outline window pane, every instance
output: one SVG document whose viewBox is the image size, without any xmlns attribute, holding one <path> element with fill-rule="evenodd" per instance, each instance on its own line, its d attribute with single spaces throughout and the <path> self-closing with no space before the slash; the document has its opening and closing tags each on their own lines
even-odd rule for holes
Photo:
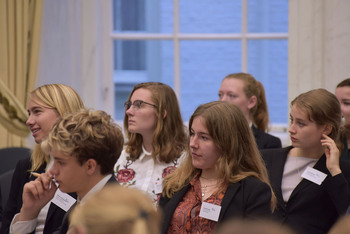
<svg viewBox="0 0 350 234">
<path fill-rule="evenodd" d="M 173 87 L 174 80 L 173 73 L 174 75 L 173 63 L 174 65 L 173 56 L 173 42 L 164 40 L 150 40 L 146 41 L 142 40 L 138 41 L 124 41 L 120 40 L 115 42 L 115 64 L 118 63 L 114 68 L 115 98 L 115 115 L 116 119 L 121 120 L 124 118 L 124 107 L 123 105 L 135 85 L 142 82 L 157 81 L 168 84 Z M 133 42 L 137 45 L 143 45 L 143 50 L 134 50 L 130 49 L 129 51 L 133 51 L 135 53 L 126 53 L 125 57 L 119 56 L 119 52 L 128 51 L 130 44 L 125 42 Z M 132 61 L 130 62 L 134 65 L 123 66 L 119 66 L 119 64 L 125 64 L 124 60 Z M 143 67 L 137 67 L 138 64 L 143 64 Z M 135 64 L 132 58 L 137 61 Z"/>
<path fill-rule="evenodd" d="M 263 83 L 265 90 L 268 104 L 270 121 L 272 123 L 287 123 L 288 103 L 287 104 L 288 96 L 288 40 L 248 40 L 248 72 L 252 74 L 255 78 Z"/>
<path fill-rule="evenodd" d="M 241 71 L 241 42 L 238 40 L 221 40 L 213 41 L 209 40 L 197 41 L 192 40 L 190 41 L 181 41 L 181 106 L 183 118 L 187 122 L 197 106 L 207 102 L 218 100 L 218 91 L 222 80 L 227 74 Z"/>
<path fill-rule="evenodd" d="M 181 33 L 241 33 L 241 1 L 225 0 L 214 0 L 216 1 L 208 0 L 179 0 L 180 28 Z"/>
<path fill-rule="evenodd" d="M 288 33 L 288 0 L 248 0 L 248 32 L 253 32 L 274 33 L 272 32 L 281 33 Z"/>
<path fill-rule="evenodd" d="M 156 33 L 154 32 L 163 33 L 169 33 L 173 32 L 173 1 L 171 0 L 113 0 L 113 27 L 114 31 L 125 32 L 139 32 Z"/>
</svg>

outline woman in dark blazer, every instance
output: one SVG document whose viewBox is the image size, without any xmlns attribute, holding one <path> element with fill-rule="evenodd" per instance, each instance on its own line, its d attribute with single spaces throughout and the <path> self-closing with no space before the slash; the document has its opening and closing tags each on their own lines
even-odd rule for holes
<svg viewBox="0 0 350 234">
<path fill-rule="evenodd" d="M 217 224 L 231 217 L 254 217 L 270 215 L 274 204 L 274 196 L 270 187 L 266 170 L 255 143 L 254 138 L 248 124 L 239 108 L 233 104 L 222 102 L 211 102 L 198 107 L 190 119 L 189 123 L 190 139 L 190 152 L 188 156 L 178 169 L 164 179 L 163 193 L 158 205 L 163 209 L 163 218 L 162 233 L 213 233 Z"/>
<path fill-rule="evenodd" d="M 318 234 L 327 233 L 338 218 L 345 214 L 347 208 L 350 204 L 350 164 L 347 162 L 339 162 L 339 151 L 334 140 L 338 139 L 339 129 L 341 119 L 340 106 L 336 96 L 324 89 L 316 89 L 302 94 L 297 97 L 291 102 L 290 119 L 290 125 L 289 130 L 292 146 L 281 149 L 271 149 L 261 151 L 266 164 L 270 178 L 271 183 L 277 198 L 278 203 L 274 215 L 283 223 L 295 229 L 298 233 L 305 234 Z"/>
<path fill-rule="evenodd" d="M 52 127 L 61 116 L 66 113 L 72 113 L 84 109 L 84 105 L 78 93 L 69 86 L 61 84 L 46 84 L 35 89 L 29 94 L 28 109 L 28 120 L 25 122 L 31 131 L 36 144 L 30 158 L 22 159 L 17 164 L 12 179 L 9 197 L 4 210 L 2 223 L 0 231 L 1 234 L 9 233 L 10 224 L 15 214 L 19 212 L 22 206 L 22 194 L 24 184 L 35 179 L 30 172 L 36 172 L 41 173 L 45 172 L 52 161 L 49 155 L 44 153 L 41 149 L 40 144 L 43 139 L 47 137 Z M 55 227 L 60 224 L 65 212 L 61 209 L 51 205 L 48 209 L 43 209 L 37 227 L 41 232 L 51 234 Z M 50 223 L 47 225 L 44 223 Z"/>
<path fill-rule="evenodd" d="M 281 141 L 279 138 L 267 133 L 269 120 L 268 110 L 264 88 L 261 82 L 257 81 L 253 76 L 247 73 L 235 73 L 228 75 L 223 79 L 218 93 L 220 101 L 224 101 L 232 103 L 236 105 L 241 109 L 253 132 L 257 145 L 259 149 L 276 148 L 281 148 Z"/>
</svg>

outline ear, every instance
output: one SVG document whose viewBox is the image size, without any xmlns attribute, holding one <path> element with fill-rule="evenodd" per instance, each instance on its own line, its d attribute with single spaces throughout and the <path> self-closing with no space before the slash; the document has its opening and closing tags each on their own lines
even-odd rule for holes
<svg viewBox="0 0 350 234">
<path fill-rule="evenodd" d="M 164 120 L 167 115 L 167 112 L 168 111 L 164 110 L 163 117 Z"/>
<path fill-rule="evenodd" d="M 249 98 L 248 109 L 250 110 L 256 106 L 257 104 L 257 97 L 256 96 L 252 96 Z"/>
<path fill-rule="evenodd" d="M 92 175 L 97 169 L 97 165 L 98 165 L 95 159 L 90 159 L 92 158 L 88 159 L 85 163 L 85 167 L 86 167 L 87 174 Z"/>
<path fill-rule="evenodd" d="M 324 126 L 323 133 L 328 136 L 332 131 L 332 129 L 333 129 L 331 125 L 327 124 L 325 125 Z"/>
</svg>

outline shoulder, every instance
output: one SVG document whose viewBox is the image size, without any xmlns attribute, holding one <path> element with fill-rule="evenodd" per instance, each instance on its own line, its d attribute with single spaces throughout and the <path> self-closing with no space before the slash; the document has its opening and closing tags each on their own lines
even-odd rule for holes
<svg viewBox="0 0 350 234">
<path fill-rule="evenodd" d="M 253 176 L 249 176 L 245 178 L 239 182 L 246 188 L 244 189 L 248 189 L 253 188 L 251 189 L 255 190 L 259 188 L 262 189 L 266 189 L 270 190 L 268 184 L 267 184 L 259 179 Z"/>
<path fill-rule="evenodd" d="M 30 157 L 28 157 L 23 159 L 22 159 L 17 162 L 13 177 L 22 177 L 24 176 L 29 178 L 29 171 L 31 168 L 31 161 Z"/>
<path fill-rule="evenodd" d="M 258 129 L 254 126 L 252 126 L 252 130 L 254 134 L 258 147 L 259 148 L 263 149 L 268 148 L 280 148 L 282 147 L 281 140 L 277 137 L 263 131 Z"/>
<path fill-rule="evenodd" d="M 286 146 L 288 147 L 280 148 L 263 149 L 260 150 L 260 152 L 263 158 L 275 157 L 279 155 L 287 155 L 289 151 L 294 147 L 291 146 Z"/>
</svg>

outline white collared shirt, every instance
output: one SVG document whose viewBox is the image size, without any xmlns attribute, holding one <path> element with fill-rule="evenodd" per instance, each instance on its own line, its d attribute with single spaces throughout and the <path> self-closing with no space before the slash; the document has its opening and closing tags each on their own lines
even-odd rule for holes
<svg viewBox="0 0 350 234">
<path fill-rule="evenodd" d="M 39 214 L 38 218 L 32 220 L 22 221 L 18 221 L 17 218 L 19 214 L 16 214 L 13 219 L 10 226 L 10 234 L 20 234 L 31 233 L 35 228 L 35 232 L 36 234 L 40 233 L 43 233 L 45 222 L 41 225 L 43 227 L 38 230 L 38 226 L 39 219 L 42 215 L 41 212 L 45 211 L 45 219 L 47 214 L 51 201 L 44 206 Z M 106 176 L 95 185 L 81 200 L 76 202 L 81 204 L 85 202 L 87 198 L 101 190 L 112 176 L 111 174 L 110 174 Z"/>
<path fill-rule="evenodd" d="M 170 173 L 177 167 L 178 167 L 185 157 L 185 153 L 182 153 L 179 159 L 173 161 L 169 163 L 160 162 L 152 158 L 151 152 L 148 152 L 142 147 L 143 152 L 141 154 L 139 158 L 133 161 L 129 158 L 129 154 L 125 152 L 125 148 L 122 152 L 120 157 L 114 167 L 115 175 L 118 181 L 121 185 L 133 187 L 141 190 L 147 192 L 150 196 L 155 205 L 158 197 L 162 190 L 162 182 L 164 177 Z"/>
</svg>

